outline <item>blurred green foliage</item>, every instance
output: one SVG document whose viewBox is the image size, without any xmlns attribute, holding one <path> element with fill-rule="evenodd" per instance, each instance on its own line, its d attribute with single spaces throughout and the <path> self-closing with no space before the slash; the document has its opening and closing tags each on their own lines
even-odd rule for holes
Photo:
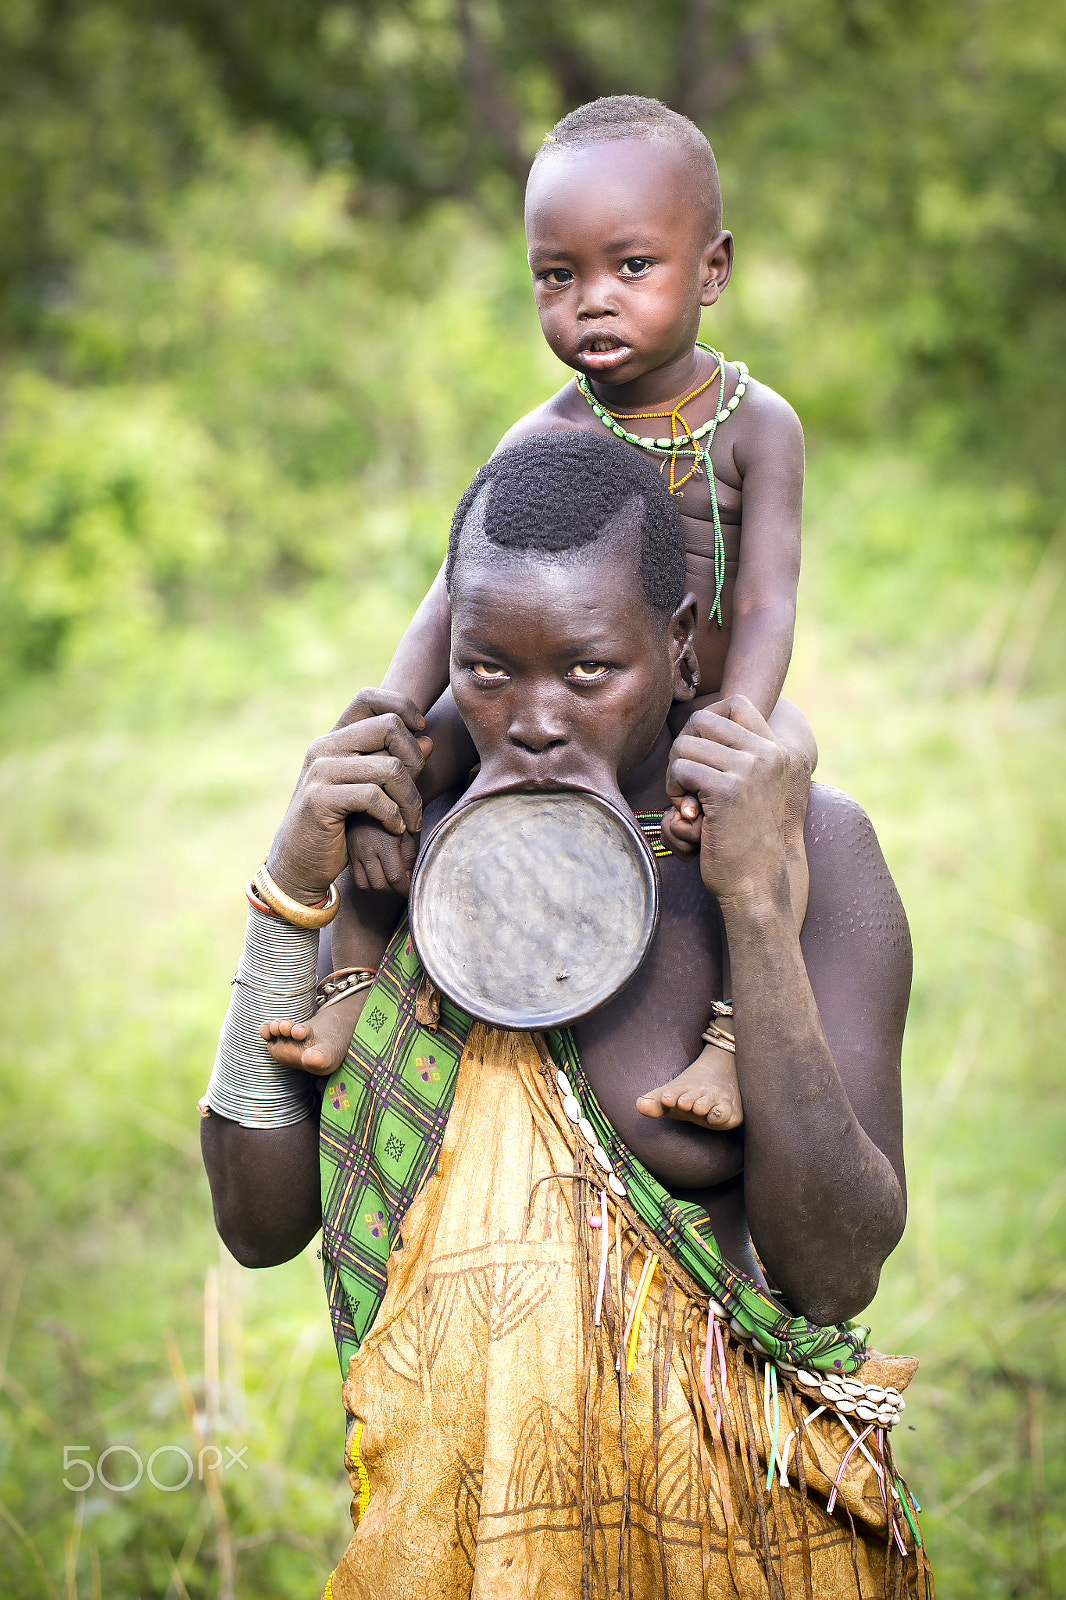
<svg viewBox="0 0 1066 1600">
<path fill-rule="evenodd" d="M 4 1596 L 292 1597 L 316 1593 L 345 1540 L 336 1370 L 313 1252 L 273 1274 L 245 1274 L 217 1250 L 196 1143 L 194 1104 L 205 1080 L 243 919 L 238 886 L 271 834 L 306 743 L 383 664 L 441 553 L 453 501 L 509 423 L 566 378 L 539 338 L 518 226 L 521 170 L 551 120 L 580 99 L 612 90 L 658 93 L 702 121 L 718 149 L 738 270 L 705 332 L 796 404 L 811 447 L 801 625 L 790 688 L 817 727 L 825 775 L 871 810 L 916 929 L 916 981 L 905 1063 L 912 1219 L 871 1314 L 878 1342 L 924 1361 L 898 1449 L 920 1500 L 944 1595 L 1048 1598 L 1066 1583 L 1062 1243 L 1066 1226 L 1061 1059 L 1066 830 L 1063 778 L 1063 304 L 1066 21 L 1037 0 L 799 0 L 658 0 L 642 8 L 521 0 L 223 4 L 208 0 L 12 0 L 0 10 L 0 756 L 4 827 L 0 970 L 18 1009 L 0 1046 L 0 1566 Z M 225 1475 L 222 1492 L 63 1488 L 63 1444 L 151 1450 L 207 1437 L 249 1447 L 249 1471 Z"/>
<path fill-rule="evenodd" d="M 729 220 L 739 239 L 737 294 L 753 314 L 725 319 L 800 409 L 811 437 L 903 440 L 1027 499 L 1021 524 L 1036 539 L 1051 532 L 1066 482 L 1059 445 L 1066 369 L 1066 119 L 1058 91 L 1066 58 L 1062 10 L 1029 0 L 956 0 L 941 6 L 822 0 L 791 6 L 662 0 L 621 23 L 617 5 L 441 2 L 224 6 L 216 0 L 17 0 L 0 12 L 0 278 L 6 346 L 0 514 L 0 669 L 50 667 L 113 612 L 161 623 L 246 599 L 249 582 L 286 589 L 308 576 L 347 575 L 385 545 L 416 587 L 437 549 L 438 511 L 513 416 L 540 398 L 550 378 L 523 293 L 517 179 L 547 124 L 578 96 L 622 88 L 663 94 L 701 119 L 719 147 Z"/>
</svg>

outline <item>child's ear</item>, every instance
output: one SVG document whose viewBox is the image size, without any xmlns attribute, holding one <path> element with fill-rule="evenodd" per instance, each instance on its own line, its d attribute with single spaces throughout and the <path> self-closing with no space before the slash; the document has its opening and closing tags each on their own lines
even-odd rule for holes
<svg viewBox="0 0 1066 1600">
<path fill-rule="evenodd" d="M 673 696 L 675 701 L 688 702 L 696 695 L 700 682 L 700 671 L 694 643 L 698 624 L 698 605 L 694 596 L 689 592 L 671 618 L 670 633 L 674 661 L 673 670 Z"/>
<path fill-rule="evenodd" d="M 701 305 L 709 306 L 714 304 L 730 279 L 734 255 L 733 236 L 727 231 L 722 231 L 708 243 L 701 257 L 702 286 L 701 295 Z"/>
</svg>

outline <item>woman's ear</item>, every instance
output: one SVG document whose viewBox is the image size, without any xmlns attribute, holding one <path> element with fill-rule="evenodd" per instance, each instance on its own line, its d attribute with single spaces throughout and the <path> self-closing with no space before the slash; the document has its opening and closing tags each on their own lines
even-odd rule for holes
<svg viewBox="0 0 1066 1600">
<path fill-rule="evenodd" d="M 675 701 L 688 702 L 695 696 L 700 684 L 700 671 L 694 643 L 698 622 L 698 605 L 694 595 L 688 593 L 672 617 L 669 627 L 673 658 L 673 696 Z"/>
</svg>

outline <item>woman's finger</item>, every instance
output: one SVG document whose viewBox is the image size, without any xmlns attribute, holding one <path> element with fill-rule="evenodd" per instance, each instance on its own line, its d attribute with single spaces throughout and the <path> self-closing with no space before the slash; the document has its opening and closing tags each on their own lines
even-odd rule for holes
<svg viewBox="0 0 1066 1600">
<path fill-rule="evenodd" d="M 330 794 L 331 808 L 336 814 L 345 816 L 360 813 L 374 818 L 392 834 L 404 833 L 405 825 L 399 808 L 378 783 L 367 782 L 350 784 L 338 783 L 332 786 Z"/>
<path fill-rule="evenodd" d="M 750 751 L 709 739 L 682 734 L 676 738 L 671 749 L 668 766 L 672 767 L 676 760 L 685 760 L 714 767 L 719 770 L 735 772 L 738 776 L 745 775 L 752 770 L 755 756 L 764 754 L 762 750 Z"/>
<path fill-rule="evenodd" d="M 399 717 L 411 731 L 418 733 L 424 730 L 425 720 L 418 708 L 409 698 L 397 693 L 373 687 L 364 687 L 358 691 L 334 726 L 334 732 L 360 721 L 391 713 Z"/>
<path fill-rule="evenodd" d="M 420 772 L 425 762 L 425 755 L 421 744 L 399 717 L 391 713 L 355 723 L 314 740 L 308 750 L 308 763 L 312 765 L 319 760 L 387 751 L 398 758 L 414 773 Z"/>
<path fill-rule="evenodd" d="M 742 695 L 735 695 L 717 703 L 708 709 L 746 729 L 776 742 L 775 736 L 768 723 L 751 700 Z"/>
<path fill-rule="evenodd" d="M 718 744 L 730 749 L 741 750 L 754 754 L 765 747 L 768 743 L 777 749 L 779 742 L 767 728 L 765 732 L 750 728 L 709 708 L 705 708 L 694 714 L 683 727 L 677 739 L 700 739 L 706 742 Z"/>
<path fill-rule="evenodd" d="M 671 762 L 666 782 L 666 792 L 671 799 L 676 801 L 686 794 L 698 796 L 701 802 L 721 801 L 734 796 L 739 782 L 737 774 L 700 762 L 679 759 Z"/>
<path fill-rule="evenodd" d="M 351 812 L 343 807 L 339 792 L 352 786 L 367 787 L 375 784 L 390 797 L 403 826 L 389 828 L 390 832 L 402 833 L 405 828 L 415 833 L 420 832 L 422 815 L 421 798 L 411 773 L 405 763 L 394 755 L 381 752 L 370 755 L 341 758 L 318 758 L 312 766 L 309 776 L 310 782 L 319 787 L 331 813 L 348 816 Z M 378 812 L 363 804 L 357 809 L 366 814 L 378 816 Z"/>
</svg>

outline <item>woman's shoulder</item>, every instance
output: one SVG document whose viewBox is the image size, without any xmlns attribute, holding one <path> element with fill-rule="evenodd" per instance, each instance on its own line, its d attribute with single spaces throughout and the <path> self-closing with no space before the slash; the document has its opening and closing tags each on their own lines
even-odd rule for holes
<svg viewBox="0 0 1066 1600">
<path fill-rule="evenodd" d="M 871 820 L 861 805 L 843 790 L 815 781 L 811 786 L 804 835 L 810 873 L 810 896 L 804 929 L 805 943 L 819 934 L 831 941 L 854 940 L 897 952 L 910 960 L 910 938 L 906 913 Z"/>
</svg>

